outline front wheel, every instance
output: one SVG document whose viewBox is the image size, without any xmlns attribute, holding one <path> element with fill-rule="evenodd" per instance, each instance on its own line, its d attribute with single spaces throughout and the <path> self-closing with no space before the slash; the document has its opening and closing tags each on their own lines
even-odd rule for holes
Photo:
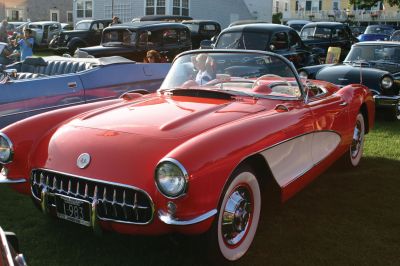
<svg viewBox="0 0 400 266">
<path fill-rule="evenodd" d="M 360 113 L 359 113 L 356 118 L 355 126 L 354 128 L 352 142 L 347 153 L 346 153 L 344 157 L 345 163 L 348 166 L 350 166 L 357 167 L 361 159 L 363 152 L 364 143 L 365 131 L 365 127 L 364 116 Z"/>
<path fill-rule="evenodd" d="M 387 115 L 387 120 L 392 121 L 396 121 L 400 120 L 400 105 L 398 101 L 392 108 L 388 110 Z"/>
<path fill-rule="evenodd" d="M 253 240 L 259 223 L 261 206 L 261 195 L 259 183 L 253 170 L 249 167 L 242 167 L 233 174 L 222 195 L 218 211 L 218 216 L 213 225 L 209 233 L 212 241 L 210 246 L 212 255 L 212 259 L 216 259 L 220 261 L 235 261 L 241 258 L 248 250 Z"/>
</svg>

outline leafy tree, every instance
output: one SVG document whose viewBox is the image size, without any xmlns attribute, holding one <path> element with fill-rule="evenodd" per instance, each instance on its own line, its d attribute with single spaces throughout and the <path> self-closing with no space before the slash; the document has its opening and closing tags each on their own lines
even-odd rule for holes
<svg viewBox="0 0 400 266">
<path fill-rule="evenodd" d="M 371 7 L 381 1 L 379 0 L 350 0 L 350 4 L 356 5 L 360 7 L 361 8 L 366 8 Z M 384 2 L 389 4 L 391 6 L 400 6 L 400 0 L 385 0 Z"/>
</svg>

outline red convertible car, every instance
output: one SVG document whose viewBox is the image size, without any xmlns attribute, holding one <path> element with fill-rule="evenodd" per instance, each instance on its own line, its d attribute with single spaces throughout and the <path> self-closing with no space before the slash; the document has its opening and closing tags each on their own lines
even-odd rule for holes
<svg viewBox="0 0 400 266">
<path fill-rule="evenodd" d="M 292 64 L 284 57 L 268 52 L 245 50 L 196 50 L 180 54 L 175 60 L 170 71 L 159 90 L 154 94 L 128 93 L 119 99 L 83 105 L 49 112 L 20 121 L 3 129 L 0 133 L 0 162 L 2 166 L 0 182 L 7 183 L 20 192 L 31 196 L 36 204 L 43 212 L 84 226 L 127 234 L 162 234 L 172 232 L 188 234 L 206 234 L 210 251 L 214 251 L 221 259 L 231 261 L 241 258 L 251 245 L 259 222 L 262 199 L 274 187 L 279 188 L 281 202 L 286 201 L 340 158 L 349 166 L 358 166 L 363 152 L 364 136 L 374 125 L 374 102 L 369 89 L 362 85 L 349 85 L 342 88 L 323 81 L 301 80 Z"/>
</svg>

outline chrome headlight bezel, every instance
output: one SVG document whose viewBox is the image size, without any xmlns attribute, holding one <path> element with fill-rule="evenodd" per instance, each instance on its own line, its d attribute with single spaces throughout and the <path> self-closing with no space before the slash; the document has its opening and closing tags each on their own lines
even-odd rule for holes
<svg viewBox="0 0 400 266">
<path fill-rule="evenodd" d="M 12 162 L 14 154 L 14 151 L 13 144 L 8 136 L 1 132 L 0 133 L 0 164 L 7 164 Z"/>
<path fill-rule="evenodd" d="M 183 196 L 187 193 L 188 187 L 188 174 L 186 170 L 180 162 L 174 159 L 170 158 L 165 158 L 159 162 L 155 170 L 155 177 L 154 175 L 156 186 L 159 192 L 167 198 L 170 199 L 174 199 L 179 198 Z M 172 189 L 166 186 L 168 180 L 175 179 L 174 186 Z M 165 176 L 161 176 L 160 170 L 170 172 Z M 173 170 L 176 173 L 172 173 Z M 160 179 L 164 177 L 164 180 Z M 175 174 L 175 176 L 172 175 Z"/>
<path fill-rule="evenodd" d="M 394 81 L 392 77 L 388 76 L 384 76 L 381 80 L 381 87 L 384 89 L 388 89 L 392 87 L 394 83 Z"/>
</svg>

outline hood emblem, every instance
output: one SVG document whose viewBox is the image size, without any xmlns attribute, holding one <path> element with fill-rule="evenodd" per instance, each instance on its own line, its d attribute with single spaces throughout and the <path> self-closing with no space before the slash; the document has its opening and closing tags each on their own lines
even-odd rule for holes
<svg viewBox="0 0 400 266">
<path fill-rule="evenodd" d="M 80 155 L 79 156 L 77 160 L 77 166 L 81 169 L 82 169 L 86 168 L 89 164 L 91 160 L 91 158 L 89 154 L 87 153 L 83 153 Z"/>
</svg>

